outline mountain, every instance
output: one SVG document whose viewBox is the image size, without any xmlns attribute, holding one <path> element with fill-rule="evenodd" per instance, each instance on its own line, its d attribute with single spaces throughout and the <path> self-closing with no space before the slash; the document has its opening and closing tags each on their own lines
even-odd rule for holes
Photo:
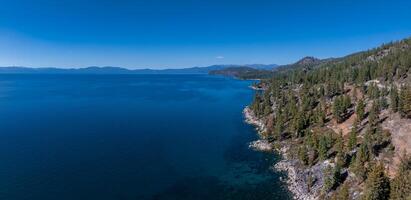
<svg viewBox="0 0 411 200">
<path fill-rule="evenodd" d="M 320 59 L 310 56 L 308 56 L 301 59 L 294 63 L 285 65 L 278 66 L 275 70 L 279 72 L 282 72 L 297 69 L 302 69 L 305 71 L 307 71 L 317 67 L 318 66 L 325 63 L 331 62 L 337 60 L 334 58 Z"/>
<path fill-rule="evenodd" d="M 12 73 L 33 74 L 40 74 L 44 73 L 51 74 L 67 74 L 84 73 L 88 73 L 109 74 L 114 74 L 129 73 L 132 71 L 127 69 L 118 67 L 94 67 L 96 66 L 83 68 L 74 69 L 76 68 L 66 69 L 49 67 L 45 68 L 41 68 L 19 67 L 14 66 L 12 67 L 0 67 L 0 73 Z"/>
<path fill-rule="evenodd" d="M 280 65 L 274 64 L 266 64 L 268 65 L 260 64 L 247 64 L 249 65 L 244 65 L 242 66 L 249 67 L 254 69 L 263 70 L 274 70 L 275 68 L 279 66 Z"/>
<path fill-rule="evenodd" d="M 35 68 L 15 66 L 9 67 L 0 67 L 0 73 L 27 73 L 31 74 L 36 73 L 59 74 L 207 74 L 211 71 L 215 70 L 219 70 L 232 67 L 237 67 L 243 65 L 211 65 L 213 66 L 201 67 L 196 67 L 177 69 L 158 69 L 160 70 L 152 69 L 129 69 L 118 67 L 113 67 L 109 66 L 103 67 L 97 67 L 95 66 L 83 68 L 72 68 L 66 69 L 53 67 L 41 68 Z M 274 64 L 269 65 L 257 64 L 251 64 L 249 68 L 258 69 L 270 69 L 278 66 Z"/>
<path fill-rule="evenodd" d="M 308 56 L 306 57 L 305 57 L 298 61 L 297 62 L 296 64 L 298 65 L 307 66 L 314 65 L 320 62 L 320 59 L 314 57 Z"/>
<path fill-rule="evenodd" d="M 240 79 L 255 79 L 268 78 L 273 75 L 273 69 L 268 70 L 262 69 L 256 69 L 251 67 L 245 66 L 240 66 L 236 67 L 229 67 L 222 69 L 216 70 L 212 70 L 208 73 L 211 75 L 218 75 L 231 76 L 236 77 Z"/>
<path fill-rule="evenodd" d="M 211 70 L 209 73 L 213 75 L 220 75 L 233 76 L 242 79 L 261 79 L 269 77 L 275 74 L 278 74 L 292 70 L 299 69 L 303 69 L 305 72 L 320 65 L 329 62 L 336 60 L 334 59 L 319 59 L 311 56 L 307 56 L 292 64 L 282 65 L 267 65 L 263 66 L 259 65 L 234 66 L 233 66 L 222 69 Z"/>
</svg>

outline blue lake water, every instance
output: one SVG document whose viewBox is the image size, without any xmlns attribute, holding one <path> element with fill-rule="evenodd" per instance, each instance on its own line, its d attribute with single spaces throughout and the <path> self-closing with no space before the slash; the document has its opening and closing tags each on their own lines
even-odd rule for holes
<svg viewBox="0 0 411 200">
<path fill-rule="evenodd" d="M 288 199 L 289 195 L 283 183 L 279 181 L 281 175 L 269 169 L 271 165 L 277 161 L 275 155 L 252 151 L 248 147 L 248 143 L 257 138 L 254 128 L 243 122 L 242 109 L 252 101 L 253 91 L 248 87 L 252 82 L 205 75 L 27 75 L 0 75 L 0 199 L 14 200 L 39 199 L 43 200 L 106 199 L 182 199 Z"/>
</svg>

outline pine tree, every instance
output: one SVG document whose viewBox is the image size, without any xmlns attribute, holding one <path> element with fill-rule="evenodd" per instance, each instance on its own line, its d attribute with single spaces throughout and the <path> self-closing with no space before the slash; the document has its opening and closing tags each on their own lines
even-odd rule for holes
<svg viewBox="0 0 411 200">
<path fill-rule="evenodd" d="M 343 99 L 339 96 L 337 96 L 334 101 L 333 106 L 333 115 L 337 122 L 338 123 L 342 122 L 343 118 L 342 120 L 343 110 Z"/>
<path fill-rule="evenodd" d="M 281 135 L 283 131 L 284 127 L 283 129 L 283 122 L 281 118 L 279 119 L 278 119 L 275 125 L 274 130 L 274 135 L 273 135 L 275 139 L 279 140 L 281 139 Z"/>
<path fill-rule="evenodd" d="M 319 141 L 318 151 L 320 160 L 324 160 L 327 159 L 328 155 L 328 143 L 325 137 L 326 136 L 322 136 Z"/>
<path fill-rule="evenodd" d="M 386 98 L 384 97 L 382 97 L 378 99 L 378 103 L 380 110 L 384 110 L 384 109 L 388 108 L 388 103 Z"/>
<path fill-rule="evenodd" d="M 352 103 L 351 100 L 350 96 L 346 95 L 344 95 L 343 98 L 343 110 L 344 114 L 346 112 L 348 108 L 350 108 Z"/>
<path fill-rule="evenodd" d="M 368 120 L 369 118 L 369 123 L 372 128 L 376 128 L 375 127 L 377 124 L 379 120 L 379 107 L 377 102 L 375 101 L 374 101 L 371 109 L 369 113 Z"/>
<path fill-rule="evenodd" d="M 400 114 L 404 117 L 411 118 L 411 91 L 409 87 L 408 86 L 404 86 L 401 88 L 400 95 L 400 104 L 401 102 L 400 109 Z"/>
<path fill-rule="evenodd" d="M 342 185 L 336 196 L 336 200 L 346 200 L 350 199 L 349 189 L 347 184 L 346 183 Z"/>
<path fill-rule="evenodd" d="M 374 83 L 373 83 L 368 87 L 367 91 L 368 97 L 369 95 L 372 99 L 376 99 L 380 97 L 380 92 L 378 86 Z"/>
<path fill-rule="evenodd" d="M 298 155 L 299 159 L 304 165 L 308 165 L 309 164 L 308 153 L 307 155 L 308 151 L 308 150 L 305 145 L 303 145 L 299 148 Z"/>
<path fill-rule="evenodd" d="M 274 127 L 274 138 L 278 140 L 282 139 L 281 138 L 281 135 L 284 130 L 284 121 L 283 116 L 281 110 L 282 109 L 278 109 L 276 113 L 276 118 L 274 119 L 276 119 Z"/>
<path fill-rule="evenodd" d="M 356 113 L 359 121 L 363 120 L 365 115 L 365 104 L 363 99 L 360 99 L 358 102 L 356 109 Z"/>
<path fill-rule="evenodd" d="M 254 97 L 254 98 L 253 102 L 251 106 L 251 110 L 258 116 L 260 115 L 261 111 L 261 95 L 258 93 L 256 93 Z"/>
<path fill-rule="evenodd" d="M 297 137 L 301 136 L 305 127 L 305 117 L 303 112 L 297 112 L 293 120 L 293 129 L 295 133 L 296 138 Z"/>
<path fill-rule="evenodd" d="M 360 180 L 364 180 L 366 177 L 367 170 L 364 165 L 369 160 L 370 156 L 369 150 L 366 144 L 364 143 L 362 143 L 359 148 L 356 154 L 356 155 L 353 171 Z"/>
<path fill-rule="evenodd" d="M 351 129 L 349 136 L 348 146 L 348 150 L 352 150 L 356 147 L 357 143 L 357 138 L 358 126 L 358 122 L 359 121 L 355 120 Z"/>
<path fill-rule="evenodd" d="M 324 173 L 324 182 L 323 189 L 325 192 L 329 192 L 331 189 L 335 189 L 336 188 L 341 184 L 342 180 L 341 171 L 341 167 L 337 165 L 334 167 L 328 166 L 323 173 Z"/>
<path fill-rule="evenodd" d="M 390 199 L 395 200 L 406 200 L 411 199 L 411 157 L 406 157 L 408 156 L 404 153 L 403 157 L 402 155 L 401 163 L 398 170 L 397 174 L 394 178 L 391 183 L 391 192 Z"/>
<path fill-rule="evenodd" d="M 342 135 L 342 131 L 341 129 L 336 139 L 335 147 L 336 155 L 336 160 L 337 160 L 336 164 L 341 167 L 345 165 L 346 158 L 344 150 L 344 140 Z"/>
<path fill-rule="evenodd" d="M 333 113 L 335 120 L 336 118 L 337 123 L 341 123 L 345 118 L 349 107 L 350 109 L 351 105 L 351 99 L 348 95 L 344 95 L 342 96 L 337 96 L 334 101 L 333 108 Z"/>
<path fill-rule="evenodd" d="M 326 115 L 322 105 L 320 103 L 320 105 L 317 109 L 317 122 L 319 126 L 324 126 L 326 118 Z"/>
<path fill-rule="evenodd" d="M 398 89 L 396 89 L 398 88 L 394 85 L 391 86 L 390 95 L 390 106 L 393 112 L 397 112 L 398 111 L 399 101 Z"/>
<path fill-rule="evenodd" d="M 388 200 L 389 198 L 390 189 L 389 180 L 387 176 L 385 175 L 384 168 L 382 164 L 376 164 L 370 172 L 367 179 L 365 183 L 365 187 L 363 199 L 366 200 Z"/>
<path fill-rule="evenodd" d="M 325 168 L 323 173 L 324 175 L 323 191 L 327 193 L 333 188 L 334 184 L 333 171 L 334 171 L 332 167 L 331 166 L 327 166 L 327 168 Z"/>
<path fill-rule="evenodd" d="M 334 167 L 333 174 L 333 179 L 334 187 L 337 187 L 342 183 L 343 179 L 341 172 L 341 168 L 343 168 L 339 165 L 337 165 Z"/>
</svg>

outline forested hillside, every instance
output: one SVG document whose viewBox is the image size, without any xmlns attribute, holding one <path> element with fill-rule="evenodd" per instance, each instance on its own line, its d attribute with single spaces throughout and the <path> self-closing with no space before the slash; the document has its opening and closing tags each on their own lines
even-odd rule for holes
<svg viewBox="0 0 411 200">
<path fill-rule="evenodd" d="M 230 67 L 223 69 L 217 70 L 213 70 L 208 73 L 211 75 L 217 75 L 232 76 L 236 77 L 240 79 L 264 79 L 272 77 L 275 73 L 271 70 L 259 69 L 250 68 L 252 67 L 240 66 L 242 67 Z"/>
<path fill-rule="evenodd" d="M 323 199 L 362 199 L 371 200 L 376 199 L 411 200 L 411 100 L 411 38 L 396 42 L 387 44 L 374 49 L 350 55 L 342 58 L 325 60 L 310 59 L 307 65 L 302 64 L 287 68 L 280 68 L 268 79 L 264 79 L 260 84 L 264 85 L 265 90 L 257 93 L 250 108 L 258 119 L 263 122 L 266 128 L 261 135 L 279 149 L 286 151 L 289 158 L 296 161 L 297 172 L 305 184 L 303 189 L 313 197 Z"/>
</svg>

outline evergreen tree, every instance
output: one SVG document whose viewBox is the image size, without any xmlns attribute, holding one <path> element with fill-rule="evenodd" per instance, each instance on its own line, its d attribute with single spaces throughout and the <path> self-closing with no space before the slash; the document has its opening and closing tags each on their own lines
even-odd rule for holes
<svg viewBox="0 0 411 200">
<path fill-rule="evenodd" d="M 341 167 L 345 165 L 346 158 L 344 150 L 344 140 L 342 134 L 342 132 L 341 129 L 336 139 L 335 145 L 336 157 L 337 163 L 336 161 L 337 166 L 339 166 Z"/>
<path fill-rule="evenodd" d="M 350 96 L 346 95 L 344 95 L 343 98 L 343 109 L 345 113 L 349 107 L 350 108 L 352 104 Z"/>
<path fill-rule="evenodd" d="M 302 135 L 305 127 L 305 117 L 303 112 L 297 112 L 293 120 L 293 129 L 295 133 L 295 136 L 298 137 Z"/>
<path fill-rule="evenodd" d="M 365 115 L 365 104 L 363 99 L 360 99 L 358 102 L 356 109 L 356 113 L 359 121 L 363 120 Z"/>
<path fill-rule="evenodd" d="M 348 150 L 352 150 L 356 147 L 357 143 L 357 138 L 358 126 L 358 122 L 359 121 L 355 120 L 352 127 L 349 135 L 348 146 Z"/>
<path fill-rule="evenodd" d="M 379 120 L 379 107 L 377 102 L 375 101 L 374 101 L 371 109 L 369 113 L 368 120 L 369 118 L 369 123 L 371 128 L 375 128 L 375 127 L 377 124 Z"/>
<path fill-rule="evenodd" d="M 276 115 L 276 120 L 274 128 L 274 138 L 279 140 L 281 139 L 281 135 L 284 130 L 284 121 L 283 116 L 281 110 L 282 109 L 278 109 L 276 114 L 277 116 Z"/>
<path fill-rule="evenodd" d="M 305 145 L 303 145 L 299 148 L 298 155 L 299 159 L 304 165 L 308 165 L 309 164 L 308 151 L 308 150 Z"/>
<path fill-rule="evenodd" d="M 337 123 L 340 123 L 345 120 L 348 108 L 352 107 L 351 106 L 351 98 L 347 95 L 343 95 L 345 96 L 337 96 L 334 101 L 333 108 L 333 113 L 335 120 L 336 118 Z"/>
<path fill-rule="evenodd" d="M 378 99 L 378 103 L 379 107 L 380 110 L 384 110 L 384 109 L 388 108 L 388 106 L 387 99 L 384 97 L 382 97 Z"/>
<path fill-rule="evenodd" d="M 251 110 L 258 116 L 260 116 L 261 110 L 262 110 L 261 101 L 262 99 L 260 94 L 258 93 L 256 93 L 254 97 L 254 98 L 253 102 L 251 106 Z"/>
<path fill-rule="evenodd" d="M 328 143 L 325 137 L 326 136 L 321 136 L 323 137 L 320 137 L 318 149 L 319 156 L 320 160 L 324 160 L 327 159 L 328 155 Z"/>
<path fill-rule="evenodd" d="M 346 200 L 350 199 L 349 189 L 347 184 L 346 183 L 342 185 L 339 190 L 337 194 L 336 194 L 334 199 L 337 200 Z"/>
<path fill-rule="evenodd" d="M 398 90 L 395 85 L 393 85 L 391 86 L 390 95 L 390 99 L 391 103 L 390 105 L 393 112 L 397 112 L 398 110 L 399 103 L 399 99 Z"/>
<path fill-rule="evenodd" d="M 320 103 L 320 105 L 317 110 L 317 122 L 319 126 L 324 126 L 326 118 L 326 115 L 322 105 Z"/>
<path fill-rule="evenodd" d="M 378 86 L 374 83 L 373 83 L 369 85 L 367 91 L 367 95 L 373 99 L 376 99 L 380 97 L 380 92 Z"/>
<path fill-rule="evenodd" d="M 341 171 L 341 167 L 337 165 L 334 167 L 328 166 L 323 173 L 324 173 L 324 182 L 323 189 L 325 192 L 329 192 L 331 189 L 336 188 L 341 184 L 342 180 Z"/>
<path fill-rule="evenodd" d="M 325 168 L 323 172 L 324 176 L 323 191 L 327 193 L 332 189 L 334 185 L 333 168 L 331 166 L 327 166 L 327 168 Z"/>
<path fill-rule="evenodd" d="M 411 118 L 411 91 L 408 85 L 401 87 L 400 96 L 400 114 L 404 117 Z"/>
<path fill-rule="evenodd" d="M 339 96 L 337 96 L 334 101 L 333 106 L 333 115 L 337 122 L 338 123 L 342 122 L 343 118 L 342 119 L 343 111 L 343 105 L 342 98 Z"/>
<path fill-rule="evenodd" d="M 395 200 L 406 200 L 411 199 L 411 157 L 407 157 L 405 153 L 402 157 L 401 162 L 397 174 L 394 178 L 391 183 L 391 192 L 390 199 Z"/>
<path fill-rule="evenodd" d="M 369 159 L 370 155 L 369 150 L 366 144 L 364 143 L 362 143 L 359 148 L 357 153 L 356 154 L 355 162 L 354 164 L 353 171 L 360 180 L 364 180 L 366 177 L 367 169 L 365 168 L 365 164 Z"/>
<path fill-rule="evenodd" d="M 387 176 L 385 175 L 384 168 L 382 164 L 376 164 L 370 172 L 367 179 L 365 183 L 365 187 L 363 199 L 366 200 L 388 200 L 389 198 L 390 189 L 389 180 Z"/>
</svg>

